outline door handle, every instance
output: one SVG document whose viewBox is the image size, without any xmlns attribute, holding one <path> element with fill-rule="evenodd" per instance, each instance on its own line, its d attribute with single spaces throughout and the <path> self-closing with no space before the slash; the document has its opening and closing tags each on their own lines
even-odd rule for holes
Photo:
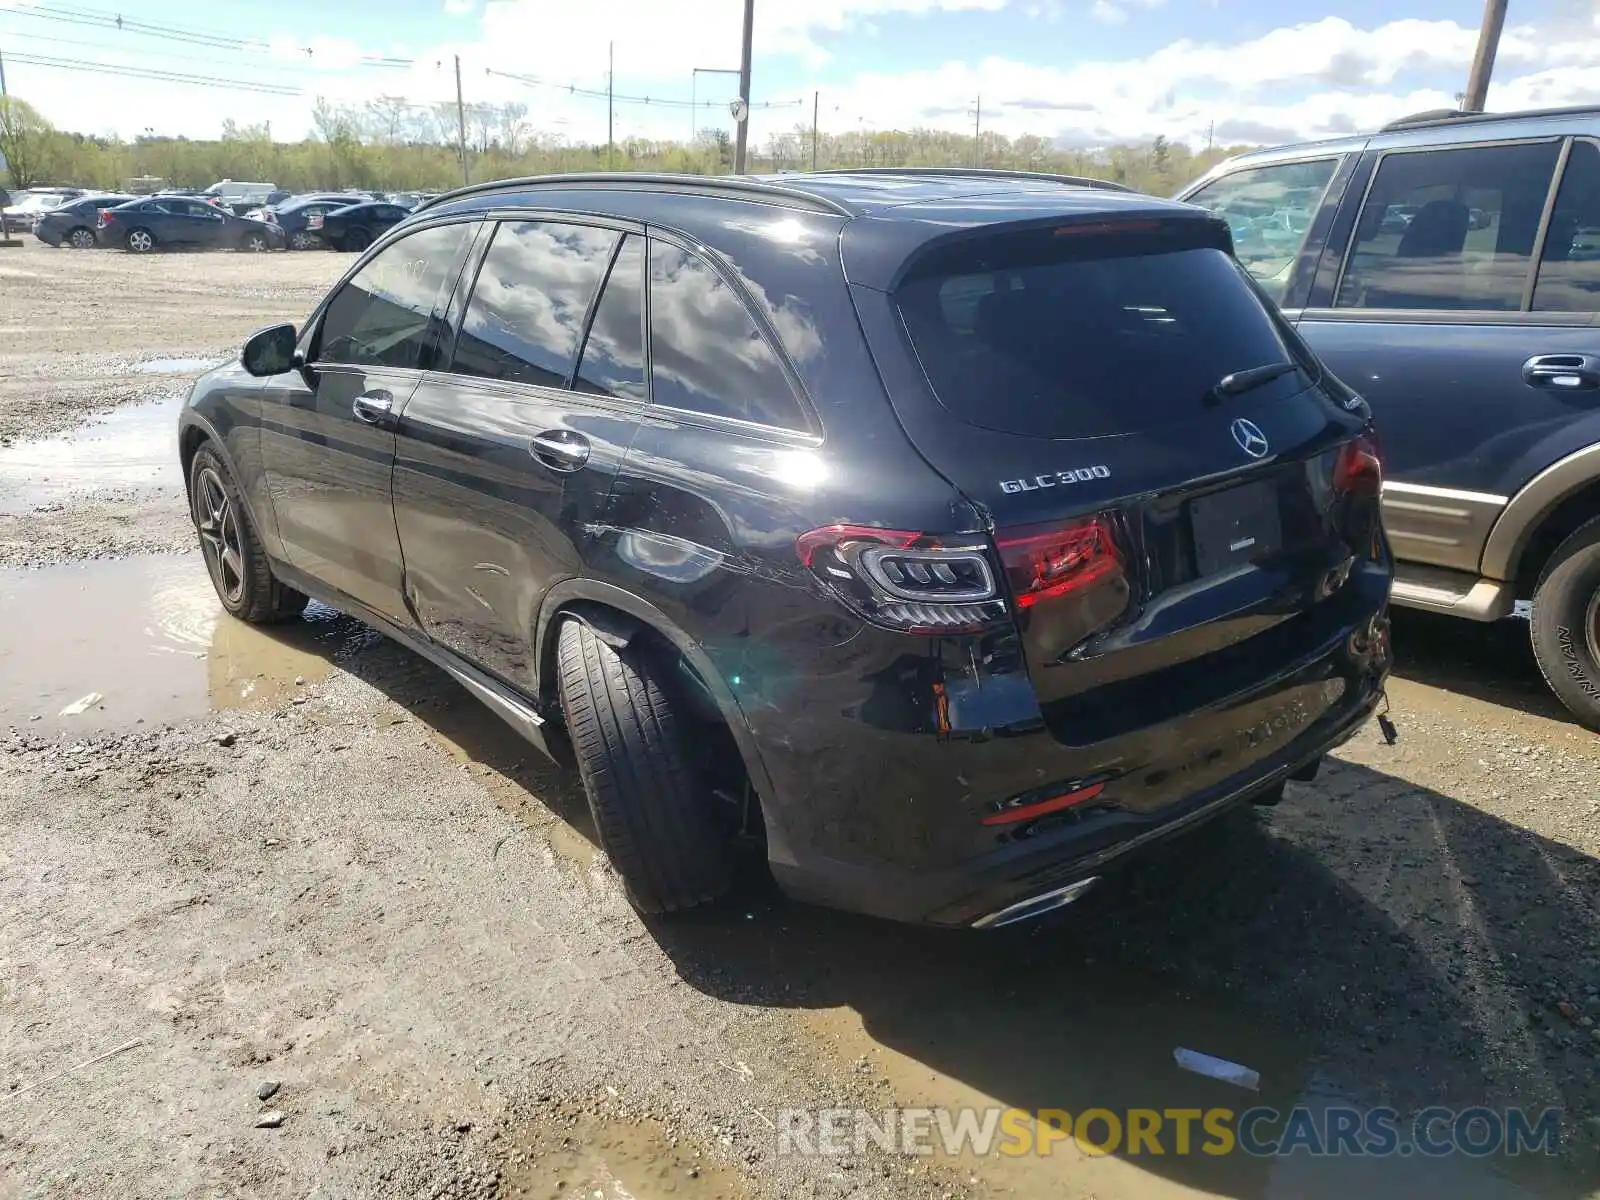
<svg viewBox="0 0 1600 1200">
<path fill-rule="evenodd" d="M 391 415 L 393 406 L 393 396 L 388 390 L 376 389 L 356 395 L 352 405 L 352 411 L 355 418 L 365 423 L 376 425 L 381 423 Z"/>
<path fill-rule="evenodd" d="M 1525 362 L 1521 371 L 1527 385 L 1555 390 L 1589 390 L 1600 388 L 1600 356 L 1580 354 L 1552 354 L 1534 356 Z"/>
<path fill-rule="evenodd" d="M 581 435 L 569 430 L 555 430 L 541 433 L 531 439 L 529 450 L 536 459 L 551 469 L 560 472 L 573 472 L 582 468 L 590 457 L 591 448 L 587 440 Z"/>
</svg>

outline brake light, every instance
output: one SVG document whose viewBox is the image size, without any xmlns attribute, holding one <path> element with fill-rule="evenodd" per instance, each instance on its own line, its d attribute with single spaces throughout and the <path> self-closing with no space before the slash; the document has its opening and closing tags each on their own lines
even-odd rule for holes
<svg viewBox="0 0 1600 1200">
<path fill-rule="evenodd" d="M 855 614 L 875 624 L 899 631 L 931 635 L 976 632 L 1003 618 L 1006 613 L 985 542 L 976 534 L 949 540 L 920 533 L 838 523 L 804 533 L 795 541 L 799 560 L 821 584 Z"/>
<path fill-rule="evenodd" d="M 1013 798 L 997 806 L 996 810 L 982 817 L 981 824 L 990 826 L 1009 824 L 1043 816 L 1094 800 L 1104 791 L 1105 785 L 1102 781 L 1084 786 L 1071 786 L 1056 794 L 1040 798 L 1035 794 Z"/>
<path fill-rule="evenodd" d="M 100 210 L 97 225 L 101 229 L 113 224 L 114 218 L 110 210 Z"/>
<path fill-rule="evenodd" d="M 1102 514 L 1064 525 L 1002 531 L 997 544 L 1018 609 L 1025 611 L 1041 601 L 1084 590 L 1105 579 L 1123 574 L 1123 564 L 1109 519 Z"/>
<path fill-rule="evenodd" d="M 1334 468 L 1333 487 L 1338 493 L 1377 496 L 1381 490 L 1383 473 L 1381 446 L 1376 436 L 1370 432 L 1361 434 L 1341 447 Z"/>
</svg>

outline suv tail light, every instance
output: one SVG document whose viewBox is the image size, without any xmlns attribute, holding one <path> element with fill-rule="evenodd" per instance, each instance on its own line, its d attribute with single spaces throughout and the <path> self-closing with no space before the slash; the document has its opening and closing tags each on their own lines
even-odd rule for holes
<svg viewBox="0 0 1600 1200">
<path fill-rule="evenodd" d="M 1338 493 L 1374 496 L 1380 494 L 1383 474 L 1381 446 L 1376 436 L 1369 432 L 1361 434 L 1341 447 L 1334 467 L 1333 486 Z"/>
<path fill-rule="evenodd" d="M 1046 527 L 1038 526 L 999 531 L 998 545 L 1012 593 L 1020 610 L 1025 611 L 1041 601 L 1084 590 L 1124 569 L 1109 519 L 1102 514 L 1063 525 Z"/>
<path fill-rule="evenodd" d="M 801 563 L 854 613 L 878 625 L 905 632 L 936 635 L 976 632 L 1005 617 L 1007 609 L 998 586 L 985 540 L 976 535 L 951 541 L 920 533 L 841 524 L 811 530 L 797 538 L 796 547 Z"/>
</svg>

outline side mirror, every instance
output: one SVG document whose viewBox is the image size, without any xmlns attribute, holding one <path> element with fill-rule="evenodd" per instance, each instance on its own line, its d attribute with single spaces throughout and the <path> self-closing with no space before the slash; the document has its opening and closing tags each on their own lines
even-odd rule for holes
<svg viewBox="0 0 1600 1200">
<path fill-rule="evenodd" d="M 240 355 L 240 362 L 251 376 L 268 377 L 282 374 L 301 365 L 296 349 L 297 334 L 293 324 L 277 324 L 257 330 L 245 342 Z"/>
</svg>

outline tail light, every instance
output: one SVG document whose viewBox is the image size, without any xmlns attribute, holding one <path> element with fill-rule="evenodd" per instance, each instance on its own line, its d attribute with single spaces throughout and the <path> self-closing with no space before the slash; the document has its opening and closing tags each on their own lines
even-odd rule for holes
<svg viewBox="0 0 1600 1200">
<path fill-rule="evenodd" d="M 1381 490 L 1383 473 L 1381 446 L 1376 436 L 1369 432 L 1360 435 L 1341 447 L 1334 466 L 1333 485 L 1338 493 L 1377 496 Z"/>
<path fill-rule="evenodd" d="M 319 230 L 323 227 L 324 221 L 324 217 L 322 213 L 315 212 L 308 215 L 307 220 L 307 228 L 312 231 Z"/>
<path fill-rule="evenodd" d="M 97 223 L 97 228 L 104 228 L 110 225 L 114 222 L 114 218 L 110 210 L 100 210 Z"/>
<path fill-rule="evenodd" d="M 998 548 L 1017 607 L 1024 612 L 1040 602 L 1085 590 L 1104 580 L 1124 574 L 1124 566 L 1109 519 L 1101 514 L 1064 525 L 1029 527 L 999 531 Z"/>
<path fill-rule="evenodd" d="M 934 635 L 977 632 L 1004 618 L 1007 610 L 993 570 L 986 542 L 979 536 L 949 540 L 914 532 L 841 524 L 811 530 L 797 538 L 796 549 L 802 565 L 854 613 L 878 625 L 905 632 Z"/>
</svg>

